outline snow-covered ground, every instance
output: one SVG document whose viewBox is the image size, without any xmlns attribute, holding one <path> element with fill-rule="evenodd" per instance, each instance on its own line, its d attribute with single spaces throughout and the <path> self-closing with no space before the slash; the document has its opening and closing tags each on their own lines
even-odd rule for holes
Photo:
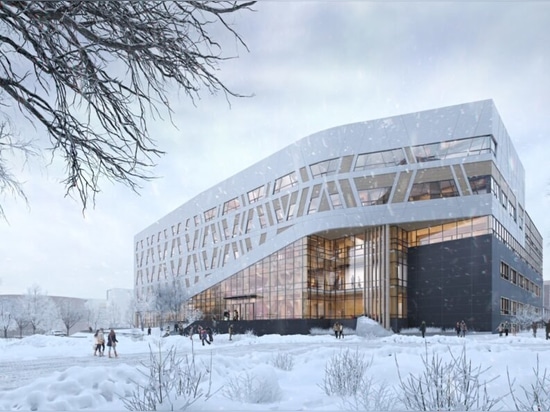
<svg viewBox="0 0 550 412">
<path fill-rule="evenodd" d="M 326 369 L 331 367 L 331 361 L 346 353 L 353 358 L 361 357 L 370 363 L 366 375 L 376 384 L 387 388 L 397 402 L 393 408 L 403 410 L 404 406 L 399 403 L 400 381 L 413 377 L 421 377 L 425 370 L 423 358 L 430 360 L 435 355 L 445 362 L 465 354 L 473 369 L 483 370 L 480 376 L 482 382 L 487 382 L 488 394 L 494 398 L 502 397 L 494 410 L 516 410 L 509 392 L 511 386 L 518 397 L 535 382 L 535 369 L 540 358 L 541 377 L 550 351 L 550 341 L 545 340 L 543 330 L 535 339 L 529 331 L 506 337 L 488 334 L 471 334 L 463 338 L 447 335 L 434 335 L 423 338 L 409 334 L 391 334 L 368 322 L 362 322 L 356 333 L 337 339 L 328 331 L 316 331 L 311 335 L 269 335 L 258 337 L 251 334 L 237 335 L 230 341 L 227 334 L 215 335 L 212 345 L 202 346 L 195 335 L 192 341 L 188 337 L 174 336 L 161 339 L 159 329 L 140 340 L 119 331 L 119 358 L 93 357 L 93 336 L 80 333 L 71 337 L 35 336 L 20 339 L 0 340 L 0 400 L 0 410 L 125 410 L 124 399 L 128 400 L 136 390 L 136 382 L 146 382 L 143 372 L 148 373 L 150 347 L 165 354 L 173 347 L 178 357 L 194 358 L 197 367 L 205 376 L 200 388 L 203 395 L 191 406 L 192 410 L 343 410 L 355 408 L 352 398 L 326 394 L 324 387 L 327 382 Z M 47 365 L 47 370 L 37 369 L 35 378 L 22 382 L 20 388 L 12 389 L 25 368 L 35 364 Z M 289 370 L 280 369 L 274 363 L 284 364 Z M 165 403 L 159 410 L 169 409 Z"/>
</svg>

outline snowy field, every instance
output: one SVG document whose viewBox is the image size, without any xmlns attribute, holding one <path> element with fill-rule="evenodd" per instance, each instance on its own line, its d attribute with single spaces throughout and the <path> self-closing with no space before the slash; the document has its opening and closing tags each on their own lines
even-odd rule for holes
<svg viewBox="0 0 550 412">
<path fill-rule="evenodd" d="M 427 364 L 447 365 L 465 354 L 470 376 L 479 375 L 479 383 L 486 383 L 488 397 L 496 401 L 491 410 L 519 410 L 509 390 L 522 402 L 528 402 L 524 389 L 529 392 L 537 377 L 535 370 L 540 359 L 539 381 L 543 376 L 550 352 L 550 341 L 545 341 L 543 331 L 535 338 L 528 332 L 506 337 L 488 334 L 471 334 L 463 338 L 447 335 L 420 336 L 391 334 L 364 320 L 356 333 L 337 340 L 328 330 L 309 335 L 269 335 L 257 337 L 252 334 L 236 335 L 230 342 L 228 334 L 215 335 L 212 345 L 202 346 L 196 336 L 192 339 L 175 335 L 162 339 L 158 330 L 138 340 L 119 331 L 119 358 L 94 358 L 92 352 L 93 336 L 80 333 L 72 337 L 34 336 L 21 339 L 0 340 L 0 365 L 23 365 L 38 361 L 59 365 L 60 370 L 39 377 L 19 388 L 0 391 L 0 410 L 128 410 L 128 401 L 140 394 L 137 383 L 147 386 L 150 361 L 150 346 L 158 355 L 159 349 L 164 359 L 171 349 L 176 351 L 176 359 L 195 360 L 195 371 L 203 375 L 195 402 L 190 406 L 189 410 L 323 410 L 376 410 L 385 405 L 392 410 L 411 410 L 402 401 L 404 390 L 400 384 L 424 377 Z M 328 371 L 346 374 L 355 369 L 358 360 L 367 364 L 360 393 L 370 392 L 369 399 L 334 393 L 327 394 L 327 388 L 332 389 L 339 385 L 329 378 Z M 176 409 L 192 397 L 182 394 L 176 398 L 173 392 L 169 397 Z M 0 370 L 5 379 L 16 378 L 18 371 L 16 366 L 11 370 Z M 164 397 L 163 404 L 157 404 L 157 410 L 170 410 L 170 403 Z M 64 368 L 62 360 L 71 358 L 72 365 Z M 548 410 L 548 398 L 541 400 L 543 410 Z M 454 392 L 460 383 L 454 381 L 450 387 Z M 375 406 L 373 399 L 386 400 Z"/>
</svg>

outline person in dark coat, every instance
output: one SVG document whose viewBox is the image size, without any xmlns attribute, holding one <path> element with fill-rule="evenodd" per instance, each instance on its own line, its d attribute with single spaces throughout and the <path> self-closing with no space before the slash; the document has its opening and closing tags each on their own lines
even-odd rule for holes
<svg viewBox="0 0 550 412">
<path fill-rule="evenodd" d="M 107 340 L 107 345 L 109 349 L 108 352 L 108 357 L 111 358 L 111 348 L 112 350 L 113 348 L 115 357 L 118 357 L 116 346 L 118 342 L 114 329 L 111 329 L 108 335 Z"/>
<path fill-rule="evenodd" d="M 544 322 L 546 335 L 546 340 L 550 339 L 550 320 L 549 318 L 549 322 Z"/>
<path fill-rule="evenodd" d="M 426 326 L 426 325 L 425 321 L 422 321 L 422 322 L 419 329 L 420 329 L 422 336 L 422 338 L 425 338 Z"/>
<path fill-rule="evenodd" d="M 211 343 L 208 338 L 208 334 L 206 328 L 201 328 L 199 332 L 200 333 L 200 337 L 202 344 L 203 347 L 205 343 L 206 342 L 209 346 Z"/>
</svg>

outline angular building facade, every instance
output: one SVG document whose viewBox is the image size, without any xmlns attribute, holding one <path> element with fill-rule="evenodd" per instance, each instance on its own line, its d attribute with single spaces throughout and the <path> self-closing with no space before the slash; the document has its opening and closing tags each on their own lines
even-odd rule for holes
<svg viewBox="0 0 550 412">
<path fill-rule="evenodd" d="M 159 285 L 177 288 L 190 298 L 191 305 L 208 317 L 220 319 L 225 311 L 238 312 L 241 320 L 285 320 L 352 319 L 364 314 L 394 330 L 417 326 L 424 320 L 429 326 L 450 327 L 464 319 L 472 330 L 494 331 L 499 323 L 525 311 L 542 312 L 542 238 L 525 209 L 525 172 L 493 101 L 487 100 L 341 126 L 308 136 L 205 191 L 134 236 L 135 297 L 138 302 L 152 301 Z"/>
</svg>

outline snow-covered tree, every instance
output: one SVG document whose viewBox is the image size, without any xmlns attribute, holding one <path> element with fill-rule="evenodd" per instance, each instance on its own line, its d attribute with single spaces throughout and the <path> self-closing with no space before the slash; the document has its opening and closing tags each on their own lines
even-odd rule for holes
<svg viewBox="0 0 550 412">
<path fill-rule="evenodd" d="M 2 327 L 3 333 L 4 338 L 7 338 L 8 331 L 14 322 L 12 314 L 12 306 L 11 301 L 5 298 L 0 298 L 0 326 Z"/>
<path fill-rule="evenodd" d="M 122 315 L 122 309 L 117 301 L 110 300 L 107 304 L 107 311 L 106 309 L 107 315 L 108 325 L 111 329 L 111 327 L 120 327 L 122 322 L 121 323 Z"/>
<path fill-rule="evenodd" d="M 511 319 L 512 322 L 518 324 L 522 329 L 529 328 L 535 322 L 540 322 L 542 319 L 542 314 L 540 308 L 535 307 L 530 305 L 521 305 Z"/>
<path fill-rule="evenodd" d="M 248 8 L 255 2 L 221 1 L 11 1 L 3 0 L 0 4 L 0 101 L 3 106 L 12 106 L 37 126 L 38 134 L 48 135 L 53 153 L 65 162 L 67 175 L 64 181 L 67 193 L 76 191 L 85 209 L 98 192 L 101 175 L 137 190 L 141 180 L 152 178 L 149 169 L 155 166 L 155 159 L 162 154 L 149 134 L 147 123 L 154 116 L 173 113 L 168 91 L 179 89 L 194 102 L 204 89 L 211 94 L 222 92 L 227 96 L 240 96 L 228 89 L 218 76 L 219 65 L 231 56 L 221 50 L 226 46 L 246 45 L 226 18 Z M 6 188 L 21 195 L 23 191 L 17 179 L 9 173 L 7 149 L 24 150 L 30 146 L 16 139 L 17 132 L 4 130 L 5 137 L 0 144 L 8 143 L 0 152 L 0 191 Z M 0 120 L 0 126 L 9 124 Z M 214 32 L 221 40 L 215 40 Z"/>
<path fill-rule="evenodd" d="M 13 300 L 12 313 L 12 318 L 18 329 L 20 338 L 24 337 L 23 336 L 23 330 L 28 327 L 31 323 L 31 316 L 28 305 L 25 299 L 20 297 Z"/>
<path fill-rule="evenodd" d="M 187 293 L 174 281 L 172 282 L 168 282 L 157 287 L 154 294 L 154 309 L 159 313 L 161 326 L 163 325 L 164 321 L 170 318 L 174 320 L 181 320 L 182 316 L 181 313 L 184 304 L 188 299 Z"/>
<path fill-rule="evenodd" d="M 66 299 L 58 302 L 57 305 L 59 312 L 61 321 L 66 329 L 67 336 L 71 335 L 70 334 L 70 329 L 74 326 L 80 321 L 85 318 L 86 314 L 84 309 L 79 307 L 73 302 L 69 299 Z"/>
<path fill-rule="evenodd" d="M 90 327 L 95 331 L 101 327 L 106 327 L 108 322 L 107 317 L 106 307 L 104 301 L 92 300 L 88 300 L 85 304 L 85 311 L 84 318 L 87 322 Z"/>
<path fill-rule="evenodd" d="M 48 296 L 46 294 L 38 284 L 34 284 L 27 289 L 27 293 L 23 298 L 28 309 L 30 324 L 31 325 L 33 334 L 37 333 L 37 330 L 49 330 L 51 327 L 59 322 L 59 314 L 56 306 L 52 299 Z"/>
</svg>

